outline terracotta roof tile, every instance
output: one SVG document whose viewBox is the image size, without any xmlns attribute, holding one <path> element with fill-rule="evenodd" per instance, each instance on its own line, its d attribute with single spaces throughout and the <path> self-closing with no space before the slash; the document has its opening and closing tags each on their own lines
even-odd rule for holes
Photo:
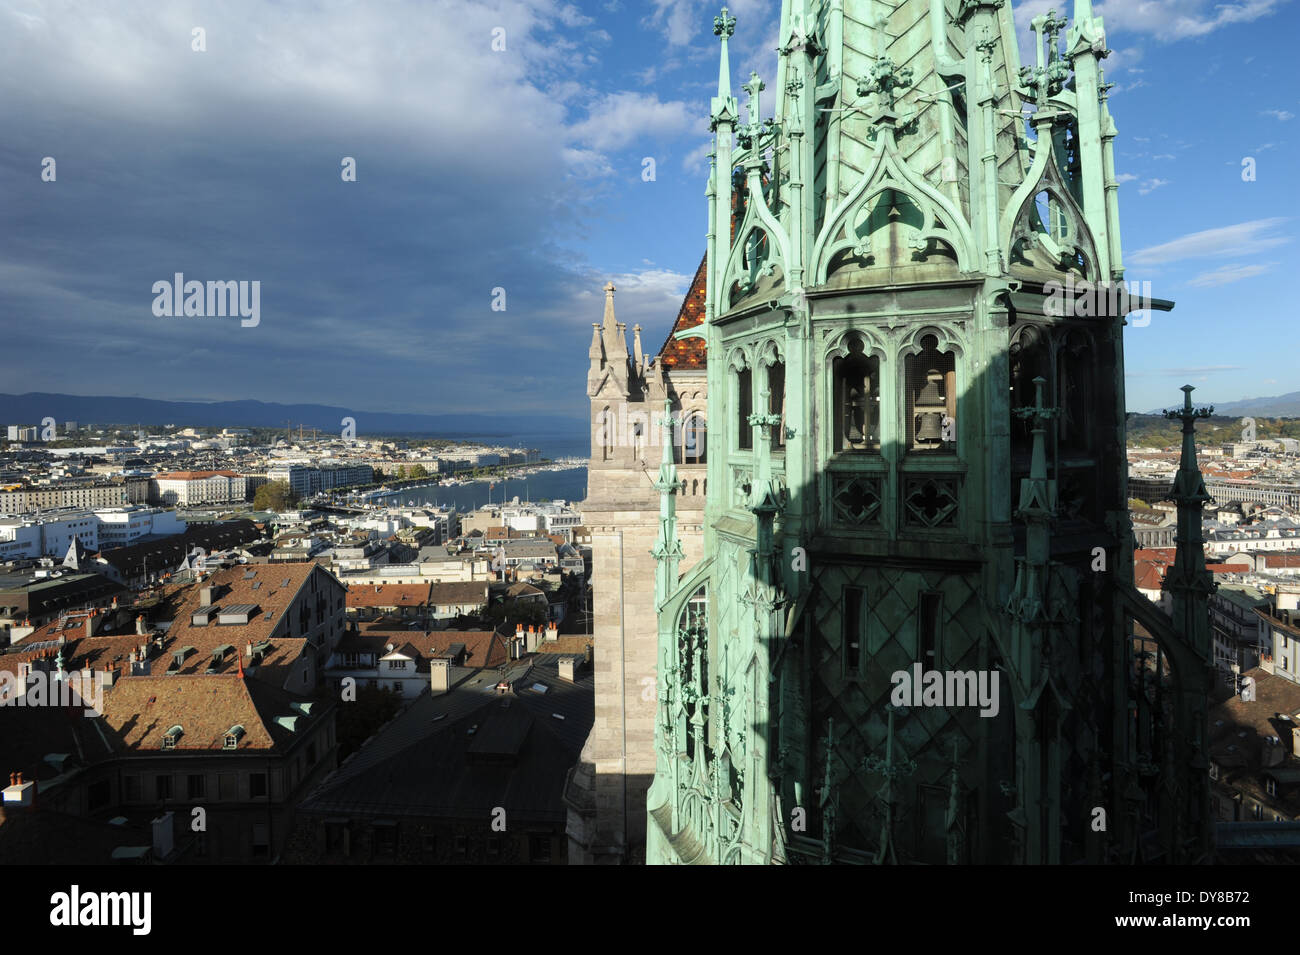
<svg viewBox="0 0 1300 955">
<path fill-rule="evenodd" d="M 102 711 L 113 749 L 167 752 L 162 740 L 174 725 L 183 728 L 172 749 L 179 751 L 202 751 L 223 750 L 226 733 L 237 724 L 245 729 L 235 749 L 239 750 L 266 750 L 291 739 L 294 734 L 274 722 L 275 717 L 297 715 L 288 704 L 294 697 L 234 675 L 125 677 L 106 693 Z"/>
<path fill-rule="evenodd" d="M 348 586 L 347 601 L 347 608 L 406 607 L 427 606 L 430 584 L 397 585 L 391 584 L 369 585 L 352 584 Z"/>
</svg>

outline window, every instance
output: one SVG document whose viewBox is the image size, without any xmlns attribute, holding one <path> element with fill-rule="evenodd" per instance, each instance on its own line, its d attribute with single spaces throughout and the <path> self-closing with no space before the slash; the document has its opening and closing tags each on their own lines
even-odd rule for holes
<svg viewBox="0 0 1300 955">
<path fill-rule="evenodd" d="M 325 853 L 330 854 L 342 852 L 344 847 L 345 824 L 336 822 L 326 822 L 325 827 Z"/>
<path fill-rule="evenodd" d="M 529 850 L 530 860 L 534 862 L 550 862 L 552 858 L 552 845 L 549 835 L 530 835 L 529 840 Z"/>
<path fill-rule="evenodd" d="M 768 399 L 766 413 L 779 417 L 779 424 L 772 429 L 771 451 L 785 450 L 785 363 L 779 359 L 767 368 L 767 383 Z"/>
<path fill-rule="evenodd" d="M 1219 777 L 1219 769 L 1216 762 L 1211 762 L 1209 768 L 1209 778 L 1216 781 Z"/>
<path fill-rule="evenodd" d="M 106 778 L 91 784 L 87 788 L 87 809 L 92 812 L 107 805 L 110 800 L 110 782 Z"/>
<path fill-rule="evenodd" d="M 375 854 L 383 856 L 395 856 L 397 852 L 397 825 L 376 824 L 374 828 L 374 848 Z"/>
<path fill-rule="evenodd" d="M 707 455 L 707 424 L 704 416 L 697 413 L 689 417 L 684 428 L 681 463 L 691 465 L 701 465 L 706 463 Z"/>
<path fill-rule="evenodd" d="M 253 824 L 251 835 L 251 856 L 255 858 L 261 858 L 269 855 L 269 830 L 267 824 Z"/>
<path fill-rule="evenodd" d="M 749 417 L 753 413 L 752 370 L 747 368 L 738 371 L 735 379 L 737 392 L 736 396 L 737 420 L 737 447 L 741 450 L 751 450 L 753 443 L 753 428 L 749 422 Z"/>
<path fill-rule="evenodd" d="M 1276 796 L 1277 790 L 1276 781 L 1269 777 L 1266 781 L 1266 793 L 1271 796 Z"/>
<path fill-rule="evenodd" d="M 457 858 L 465 858 L 467 854 L 467 837 L 463 835 L 456 835 L 454 845 Z"/>
<path fill-rule="evenodd" d="M 941 595 L 937 593 L 922 593 L 920 597 L 918 612 L 918 659 L 922 663 L 924 671 L 939 669 L 940 657 L 940 627 Z"/>
<path fill-rule="evenodd" d="M 1262 821 L 1263 817 L 1263 807 L 1259 804 L 1253 804 L 1252 809 L 1252 815 L 1255 820 Z"/>
<path fill-rule="evenodd" d="M 844 590 L 842 627 L 843 631 L 844 659 L 844 675 L 851 678 L 861 674 L 861 615 L 863 591 L 855 587 L 846 587 Z"/>
<path fill-rule="evenodd" d="M 909 453 L 954 452 L 956 447 L 956 399 L 955 356 L 953 352 L 939 352 L 937 336 L 927 335 L 921 339 L 922 351 L 907 357 L 906 394 L 906 448 Z"/>
<path fill-rule="evenodd" d="M 488 859 L 493 860 L 499 860 L 501 852 L 501 842 L 500 837 L 495 836 L 487 837 L 486 846 L 486 854 Z"/>
<path fill-rule="evenodd" d="M 258 798 L 267 796 L 267 773 L 249 773 L 249 789 L 251 798 Z"/>
<path fill-rule="evenodd" d="M 206 793 L 206 777 L 202 774 L 189 774 L 187 777 L 187 794 L 189 799 L 200 799 L 205 797 Z"/>
<path fill-rule="evenodd" d="M 834 358 L 832 370 L 834 389 L 833 401 L 835 421 L 834 428 L 834 451 L 880 451 L 880 434 L 879 359 L 866 354 L 865 345 L 861 337 L 854 335 L 847 340 L 849 355 Z"/>
<path fill-rule="evenodd" d="M 165 801 L 172 798 L 172 777 L 169 775 L 157 775 L 155 778 L 155 798 L 160 801 Z"/>
</svg>

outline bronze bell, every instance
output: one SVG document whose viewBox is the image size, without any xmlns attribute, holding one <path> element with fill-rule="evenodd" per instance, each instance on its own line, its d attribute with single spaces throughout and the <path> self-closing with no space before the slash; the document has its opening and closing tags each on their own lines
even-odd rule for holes
<svg viewBox="0 0 1300 955">
<path fill-rule="evenodd" d="M 917 422 L 916 437 L 918 441 L 931 442 L 939 442 L 942 435 L 942 419 L 943 415 L 937 412 L 917 414 Z"/>
<path fill-rule="evenodd" d="M 926 383 L 919 391 L 916 398 L 916 404 L 929 406 L 940 405 L 944 403 L 944 397 L 942 393 L 943 374 L 936 369 L 930 369 L 926 374 Z"/>
</svg>

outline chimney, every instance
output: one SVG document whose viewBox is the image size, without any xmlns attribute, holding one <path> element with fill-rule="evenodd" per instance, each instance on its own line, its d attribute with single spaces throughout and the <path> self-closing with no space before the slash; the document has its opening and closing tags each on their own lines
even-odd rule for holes
<svg viewBox="0 0 1300 955">
<path fill-rule="evenodd" d="M 143 615 L 137 615 L 135 623 L 135 633 L 138 635 L 143 635 L 147 632 L 146 630 L 145 619 Z"/>
<path fill-rule="evenodd" d="M 10 775 L 10 785 L 3 790 L 3 804 L 6 809 L 20 807 L 31 808 L 34 804 L 36 789 L 35 781 L 24 782 L 21 772 Z"/>
<path fill-rule="evenodd" d="M 216 596 L 216 587 L 212 585 L 200 588 L 200 607 L 211 607 Z"/>
<path fill-rule="evenodd" d="M 174 827 L 173 823 L 174 812 L 168 811 L 158 818 L 152 821 L 152 837 L 153 853 L 155 861 L 162 861 L 168 858 L 173 852 Z"/>
<path fill-rule="evenodd" d="M 110 688 L 114 686 L 118 675 L 116 670 L 106 664 L 103 676 L 101 678 L 101 685 L 106 688 Z"/>
<path fill-rule="evenodd" d="M 142 650 L 139 654 L 132 654 L 130 665 L 130 676 L 147 676 L 151 675 L 151 663 Z"/>
<path fill-rule="evenodd" d="M 575 682 L 575 675 L 578 669 L 578 665 L 579 657 L 567 655 L 559 659 L 558 663 L 559 677 L 569 682 Z"/>
<path fill-rule="evenodd" d="M 434 694 L 445 693 L 449 688 L 450 660 L 442 657 L 435 657 L 430 660 L 431 690 Z"/>
<path fill-rule="evenodd" d="M 90 638 L 94 636 L 95 628 L 95 622 L 96 618 L 93 613 L 87 616 L 84 627 L 84 634 L 86 638 Z"/>
<path fill-rule="evenodd" d="M 1285 748 L 1280 743 L 1280 738 L 1276 736 L 1271 736 L 1264 739 L 1262 743 L 1262 767 L 1272 767 L 1280 765 L 1284 762 L 1286 754 Z"/>
<path fill-rule="evenodd" d="M 553 621 L 548 624 L 546 639 L 550 641 L 558 640 L 558 625 Z"/>
</svg>

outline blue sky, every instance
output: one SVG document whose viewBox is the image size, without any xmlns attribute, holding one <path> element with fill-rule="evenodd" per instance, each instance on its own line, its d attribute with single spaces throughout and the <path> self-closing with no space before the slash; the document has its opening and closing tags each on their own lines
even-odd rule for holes
<svg viewBox="0 0 1300 955">
<path fill-rule="evenodd" d="M 643 324 L 647 350 L 659 348 L 704 249 L 708 101 L 718 76 L 713 4 L 684 0 L 327 2 L 10 2 L 0 12 L 0 319 L 10 360 L 0 391 L 130 395 L 170 399 L 300 401 L 388 411 L 585 412 L 586 349 L 611 278 L 621 321 Z M 1223 401 L 1300 390 L 1292 360 L 1299 337 L 1282 283 L 1291 275 L 1300 195 L 1294 149 L 1300 109 L 1292 40 L 1300 30 L 1296 0 L 1144 0 L 1098 4 L 1113 53 L 1105 65 L 1113 90 L 1127 278 L 1179 304 L 1126 334 L 1129 407 L 1137 411 L 1177 402 L 1182 383 L 1196 385 L 1198 399 Z M 251 329 L 230 318 L 158 318 L 151 285 L 178 272 L 188 279 L 261 281 L 261 321 Z M 778 3 L 735 0 L 734 84 L 756 69 L 772 80 Z M 1065 3 L 1016 3 L 1017 22 Z M 342 157 L 356 159 L 357 182 L 341 181 Z M 45 156 L 57 162 L 55 182 L 40 181 Z M 1242 181 L 1242 160 L 1254 158 L 1255 180 Z M 505 289 L 505 311 L 491 309 L 495 288 Z M 195 28 L 204 30 L 205 51 L 193 50 Z"/>
</svg>

